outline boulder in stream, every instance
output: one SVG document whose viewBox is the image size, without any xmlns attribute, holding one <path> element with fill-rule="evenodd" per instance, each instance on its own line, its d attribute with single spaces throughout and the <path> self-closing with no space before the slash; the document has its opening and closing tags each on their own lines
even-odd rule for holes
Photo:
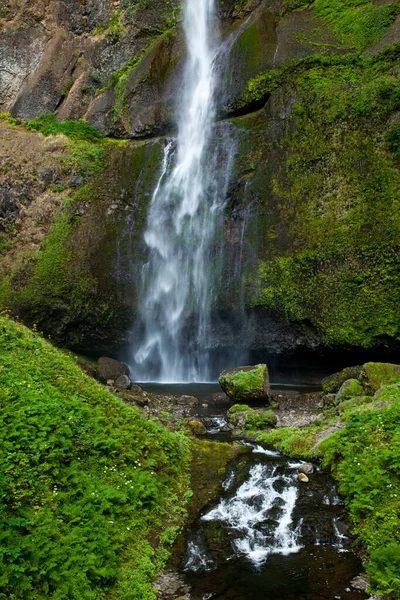
<svg viewBox="0 0 400 600">
<path fill-rule="evenodd" d="M 219 378 L 219 383 L 222 389 L 230 399 L 236 402 L 244 402 L 254 400 L 262 400 L 267 401 L 270 393 L 269 374 L 266 364 L 259 364 L 254 366 L 248 366 L 240 367 L 222 372 Z"/>
<path fill-rule="evenodd" d="M 298 468 L 299 473 L 302 474 L 309 475 L 313 473 L 314 472 L 314 468 L 312 464 L 310 463 L 302 463 Z"/>
</svg>

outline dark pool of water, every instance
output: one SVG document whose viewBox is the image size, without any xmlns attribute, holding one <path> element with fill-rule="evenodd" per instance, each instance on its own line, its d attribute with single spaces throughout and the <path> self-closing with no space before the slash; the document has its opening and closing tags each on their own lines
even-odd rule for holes
<svg viewBox="0 0 400 600">
<path fill-rule="evenodd" d="M 216 402 L 218 405 L 218 400 L 217 396 L 221 394 L 222 390 L 217 382 L 211 383 L 152 383 L 154 382 L 142 383 L 138 384 L 146 391 L 157 394 L 175 395 L 179 396 L 184 395 L 194 396 L 200 400 L 206 402 Z M 275 394 L 281 393 L 288 394 L 313 392 L 321 389 L 319 382 L 301 381 L 294 382 L 288 381 L 271 382 L 271 388 Z"/>
</svg>

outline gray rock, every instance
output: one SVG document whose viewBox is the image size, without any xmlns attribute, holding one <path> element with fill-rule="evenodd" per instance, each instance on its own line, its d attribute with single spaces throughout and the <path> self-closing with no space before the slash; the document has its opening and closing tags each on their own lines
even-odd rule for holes
<svg viewBox="0 0 400 600">
<path fill-rule="evenodd" d="M 369 574 L 363 573 L 353 579 L 350 583 L 351 587 L 353 587 L 353 588 L 364 592 L 370 583 L 370 579 L 368 575 Z"/>
<path fill-rule="evenodd" d="M 117 389 L 130 389 L 132 383 L 130 379 L 127 375 L 123 374 L 116 379 L 114 384 Z"/>
<path fill-rule="evenodd" d="M 300 465 L 298 469 L 299 473 L 304 473 L 302 474 L 308 475 L 312 474 L 314 472 L 314 468 L 312 464 L 310 463 L 302 463 L 304 464 Z"/>
<path fill-rule="evenodd" d="M 179 405 L 188 406 L 195 406 L 199 405 L 199 401 L 196 397 L 192 396 L 182 395 L 177 401 Z"/>
<path fill-rule="evenodd" d="M 116 381 L 121 375 L 129 376 L 130 371 L 128 366 L 114 359 L 106 357 L 101 357 L 98 361 L 97 372 L 98 378 L 102 381 L 112 380 Z"/>
<path fill-rule="evenodd" d="M 130 386 L 130 391 L 136 393 L 142 393 L 143 391 L 143 389 L 138 385 L 134 384 Z"/>
</svg>

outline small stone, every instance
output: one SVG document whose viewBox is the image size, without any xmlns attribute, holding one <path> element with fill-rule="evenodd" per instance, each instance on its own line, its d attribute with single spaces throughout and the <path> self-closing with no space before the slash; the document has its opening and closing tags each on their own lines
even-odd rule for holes
<svg viewBox="0 0 400 600">
<path fill-rule="evenodd" d="M 302 463 L 298 468 L 299 473 L 306 474 L 304 475 L 309 475 L 313 473 L 314 472 L 314 468 L 312 464 L 310 463 Z"/>
<path fill-rule="evenodd" d="M 306 474 L 302 473 L 299 473 L 298 478 L 299 481 L 304 483 L 308 483 L 309 481 L 309 479 Z"/>
<path fill-rule="evenodd" d="M 208 408 L 209 405 L 207 403 L 203 403 L 202 406 L 204 408 Z"/>
<path fill-rule="evenodd" d="M 203 435 L 207 433 L 207 429 L 201 421 L 193 420 L 192 420 L 187 423 L 188 426 L 191 430 L 194 435 Z"/>
<path fill-rule="evenodd" d="M 199 400 L 195 397 L 193 396 L 183 395 L 177 400 L 178 404 L 188 406 L 196 406 L 199 404 Z"/>
<path fill-rule="evenodd" d="M 368 575 L 369 574 L 364 573 L 357 576 L 353 579 L 351 580 L 350 584 L 353 588 L 364 592 L 370 583 L 370 579 Z"/>
<path fill-rule="evenodd" d="M 132 392 L 137 393 L 141 393 L 143 392 L 142 388 L 138 385 L 134 384 L 136 385 L 131 385 L 130 390 Z"/>
<path fill-rule="evenodd" d="M 106 383 L 107 385 L 108 386 L 113 386 L 114 384 L 114 380 L 110 379 L 109 380 L 108 379 Z"/>
<path fill-rule="evenodd" d="M 129 389 L 131 386 L 131 381 L 129 377 L 127 375 L 123 374 L 124 375 L 120 375 L 115 381 L 115 384 L 114 384 L 117 389 L 124 389 L 122 390 Z"/>
</svg>

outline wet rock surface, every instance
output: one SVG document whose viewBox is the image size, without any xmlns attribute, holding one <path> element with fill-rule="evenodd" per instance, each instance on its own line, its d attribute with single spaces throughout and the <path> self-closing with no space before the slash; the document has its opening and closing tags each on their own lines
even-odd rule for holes
<svg viewBox="0 0 400 600">
<path fill-rule="evenodd" d="M 117 382 L 120 377 L 124 379 L 120 379 L 120 383 L 126 383 L 126 379 L 122 376 L 129 378 L 130 370 L 128 366 L 114 359 L 106 357 L 102 357 L 98 360 L 97 371 L 97 375 L 100 381 L 106 382 L 108 380 L 112 380 Z"/>
</svg>

